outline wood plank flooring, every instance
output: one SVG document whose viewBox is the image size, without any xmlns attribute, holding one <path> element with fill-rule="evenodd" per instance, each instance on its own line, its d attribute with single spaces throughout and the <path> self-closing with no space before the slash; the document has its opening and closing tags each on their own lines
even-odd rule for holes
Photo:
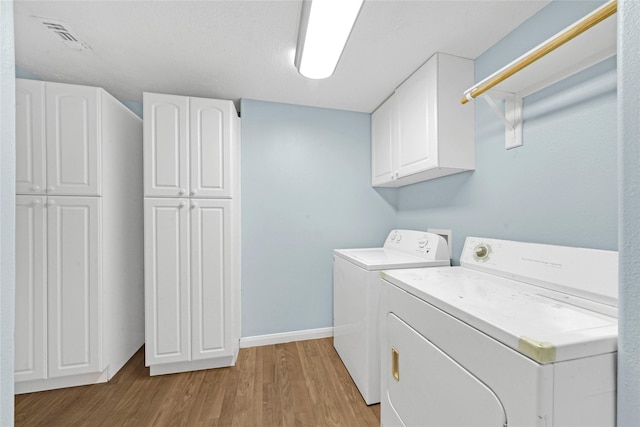
<svg viewBox="0 0 640 427">
<path fill-rule="evenodd" d="M 144 366 L 144 350 L 140 349 L 109 383 L 20 395 L 15 398 L 15 426 L 22 426 L 265 426 L 379 426 L 379 405 L 367 406 L 334 349 L 331 338 L 241 349 L 235 367 L 152 377 Z"/>
</svg>

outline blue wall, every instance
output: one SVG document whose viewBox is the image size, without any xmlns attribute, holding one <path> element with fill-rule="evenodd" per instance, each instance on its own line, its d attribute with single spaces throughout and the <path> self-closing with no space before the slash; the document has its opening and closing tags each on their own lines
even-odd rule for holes
<svg viewBox="0 0 640 427">
<path fill-rule="evenodd" d="M 504 125 L 482 99 L 474 100 L 476 115 L 476 171 L 407 186 L 398 190 L 398 227 L 423 229 L 427 227 L 452 229 L 454 261 L 457 265 L 465 236 L 470 235 L 555 244 L 617 250 L 617 197 L 616 60 L 612 58 L 524 99 L 524 146 L 510 150 L 504 149 Z M 477 82 L 599 6 L 601 2 L 556 2 L 552 3 L 474 61 Z"/>
<path fill-rule="evenodd" d="M 333 326 L 332 250 L 338 248 L 381 246 L 389 230 L 396 226 L 395 191 L 377 191 L 370 186 L 370 114 L 299 106 L 243 99 L 241 103 L 242 127 L 242 337 L 328 327 Z"/>
</svg>

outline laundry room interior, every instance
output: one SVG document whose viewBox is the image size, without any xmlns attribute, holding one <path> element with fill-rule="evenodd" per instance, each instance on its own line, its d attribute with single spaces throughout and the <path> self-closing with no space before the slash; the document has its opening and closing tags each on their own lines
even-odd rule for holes
<svg viewBox="0 0 640 427">
<path fill-rule="evenodd" d="M 188 385 L 193 371 L 241 369 L 241 362 L 254 358 L 261 347 L 274 346 L 274 355 L 290 355 L 290 342 L 312 353 L 303 343 L 325 339 L 330 348 L 335 335 L 335 250 L 385 247 L 394 232 L 449 231 L 444 242 L 450 255 L 450 270 L 464 267 L 464 256 L 487 266 L 477 248 L 485 248 L 479 239 L 489 239 L 497 256 L 499 249 L 493 239 L 616 253 L 610 270 L 616 297 L 604 302 L 616 308 L 611 316 L 616 322 L 611 425 L 630 426 L 640 423 L 640 264 L 634 259 L 640 233 L 638 105 L 640 105 L 640 73 L 638 71 L 640 7 L 633 0 L 617 0 L 617 12 L 608 19 L 617 21 L 617 49 L 526 95 L 520 105 L 521 145 L 506 149 L 509 138 L 508 119 L 494 110 L 494 105 L 505 114 L 504 93 L 494 90 L 493 98 L 473 97 L 464 92 L 598 9 L 613 2 L 573 0 L 495 2 L 456 2 L 461 26 L 473 21 L 473 12 L 487 19 L 475 27 L 482 32 L 483 24 L 496 40 L 486 46 L 475 46 L 470 39 L 452 38 L 424 43 L 409 39 L 412 54 L 403 56 L 405 46 L 388 46 L 385 38 L 411 20 L 406 14 L 380 31 L 357 32 L 360 21 L 409 6 L 424 11 L 444 7 L 440 1 L 364 1 L 333 75 L 324 80 L 307 79 L 296 70 L 293 51 L 298 41 L 298 23 L 306 1 L 239 1 L 238 10 L 277 8 L 294 22 L 290 46 L 266 47 L 263 53 L 290 59 L 291 75 L 225 88 L 230 79 L 198 65 L 197 53 L 210 65 L 206 52 L 194 52 L 174 39 L 165 47 L 148 42 L 146 34 L 165 31 L 158 23 L 182 6 L 193 14 L 205 14 L 208 7 L 227 2 L 226 14 L 197 19 L 215 27 L 217 18 L 230 28 L 249 18 L 262 32 L 270 29 L 257 16 L 233 16 L 232 1 L 173 2 L 1 1 L 0 170 L 2 243 L 0 248 L 0 425 L 53 425 L 75 404 L 86 404 L 78 393 L 76 401 L 49 410 L 54 418 L 29 419 L 27 402 L 72 387 L 82 390 L 115 383 L 131 366 L 119 366 L 110 373 L 109 339 L 130 336 L 132 354 L 147 355 L 140 394 L 154 381 L 183 377 Z M 19 246 L 17 205 L 25 194 L 16 189 L 16 158 L 21 121 L 15 116 L 19 96 L 13 96 L 23 80 L 45 85 L 35 91 L 49 97 L 49 87 L 65 89 L 67 84 L 102 88 L 98 93 L 99 130 L 107 129 L 107 118 L 116 116 L 105 104 L 111 97 L 124 107 L 120 112 L 133 129 L 128 137 L 136 147 L 135 192 L 126 203 L 137 200 L 135 230 L 137 254 L 128 269 L 135 289 L 125 313 L 117 309 L 112 314 L 105 301 L 96 320 L 105 324 L 96 347 L 101 353 L 95 371 L 79 370 L 73 381 L 56 378 L 48 364 L 57 356 L 44 356 L 44 370 L 51 372 L 36 379 L 26 377 L 27 385 L 13 374 L 22 361 L 14 354 L 21 308 L 15 304 L 20 273 L 16 247 Z M 472 168 L 407 184 L 389 182 L 372 186 L 373 114 L 395 93 L 400 93 L 403 82 L 438 53 L 468 59 L 473 68 L 470 83 L 443 102 L 472 113 L 472 119 L 456 122 L 458 115 L 443 118 L 442 133 L 446 127 L 461 129 L 468 125 L 473 137 L 464 149 L 474 159 Z M 165 155 L 168 160 L 158 163 L 172 169 L 174 158 L 183 157 L 178 151 L 160 151 L 159 129 L 168 134 L 190 122 L 189 112 L 174 130 L 167 105 L 188 105 L 193 112 L 198 99 L 224 100 L 225 166 L 231 165 L 231 191 L 211 197 L 198 190 L 197 196 L 193 179 L 185 194 L 182 184 L 175 184 L 176 194 L 158 193 L 158 187 L 178 178 L 169 172 L 169 178 L 157 178 L 155 161 Z M 161 261 L 184 243 L 175 235 L 159 236 L 162 227 L 189 211 L 203 210 L 190 226 L 217 227 L 215 221 L 224 221 L 224 242 L 231 241 L 221 262 L 225 274 L 215 291 L 226 299 L 216 305 L 224 314 L 206 310 L 205 289 L 163 294 L 163 290 L 148 281 L 195 280 L 195 262 L 199 273 L 208 274 L 206 259 L 196 261 L 194 245 L 186 272 Z M 103 148 L 101 188 L 86 197 L 99 199 L 106 245 L 110 174 L 117 180 L 119 162 Z M 118 15 L 126 14 L 128 6 L 149 20 L 138 25 L 150 27 L 140 39 L 149 43 L 118 39 Z M 91 47 L 69 49 L 42 27 L 42 19 L 65 23 Z M 170 422 L 163 417 L 119 419 L 119 424 L 111 424 L 106 417 L 104 425 L 224 425 L 222 419 L 192 424 L 188 415 Z M 217 59 L 254 70 L 245 74 L 253 77 L 262 65 L 235 48 L 232 36 L 219 42 L 228 56 Z M 117 52 L 101 58 L 100 44 L 106 38 L 144 58 L 146 48 L 152 65 L 109 63 L 129 56 Z M 224 350 L 196 357 L 195 344 L 182 341 L 186 333 L 224 341 Z M 356 58 L 376 57 L 377 44 L 383 52 L 396 52 L 392 59 L 379 58 L 366 63 L 381 68 L 366 69 L 350 58 L 349 42 L 369 50 Z M 184 298 L 194 305 L 187 310 L 193 314 L 200 308 L 206 321 L 221 321 L 218 332 L 193 332 L 200 325 L 196 318 L 183 320 Z M 265 421 L 268 410 L 262 409 L 262 421 L 245 417 L 245 425 L 305 425 L 305 419 L 284 414 L 276 421 Z M 168 403 L 156 401 L 158 415 L 187 404 L 181 402 L 199 393 L 191 389 Z M 369 418 L 361 417 L 362 425 L 403 425 L 401 408 L 397 419 L 380 424 L 379 404 Z M 517 22 L 498 22 L 481 15 L 502 7 L 510 9 Z M 368 410 L 345 368 L 341 383 L 349 382 L 351 401 L 354 396 L 365 409 L 344 409 L 355 414 Z M 162 348 L 189 347 L 186 357 L 163 360 Z M 55 189 L 32 204 L 52 212 L 51 201 L 70 194 L 55 195 Z M 237 45 L 259 44 L 270 36 L 258 32 L 238 35 L 247 39 Z M 187 12 L 176 21 L 174 36 L 179 40 L 181 31 L 190 32 Z M 106 254 L 99 267 L 101 291 L 109 289 Z M 386 81 L 369 93 L 357 76 L 373 75 L 367 82 Z M 123 316 L 131 325 L 108 326 L 110 316 Z M 162 68 L 154 69 L 155 62 L 174 62 L 163 81 Z M 169 199 L 182 200 L 171 213 L 166 205 L 152 205 Z M 149 333 L 165 328 L 174 332 L 169 339 Z M 354 425 L 347 419 L 333 418 L 331 425 Z M 40 338 L 43 352 L 54 338 Z M 102 20 L 92 7 L 117 21 Z M 259 86 L 273 83 L 278 95 Z M 306 421 L 307 425 L 328 425 L 329 421 Z M 229 378 L 220 379 L 220 387 L 230 388 Z M 171 322 L 179 317 L 184 326 L 174 328 Z M 201 249 L 216 245 L 203 238 Z M 341 364 L 338 353 L 325 357 Z M 486 13 L 473 3 L 488 3 Z M 516 280 L 519 273 L 499 273 Z M 126 80 L 135 74 L 135 87 Z M 392 61 L 400 61 L 395 73 Z M 340 68 L 350 67 L 348 76 Z"/>
</svg>

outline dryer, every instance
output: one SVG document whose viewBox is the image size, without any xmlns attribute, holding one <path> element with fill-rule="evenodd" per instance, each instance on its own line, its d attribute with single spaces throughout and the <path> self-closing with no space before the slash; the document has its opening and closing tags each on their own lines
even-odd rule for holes
<svg viewBox="0 0 640 427">
<path fill-rule="evenodd" d="M 381 373 L 382 379 L 381 424 L 387 426 L 615 426 L 616 399 L 617 303 L 617 252 L 468 237 L 462 253 L 460 267 L 398 270 L 383 272 L 380 316 L 381 334 Z"/>
<path fill-rule="evenodd" d="M 440 235 L 421 231 L 409 230 L 391 230 L 382 248 L 342 249 L 334 250 L 334 346 L 368 406 L 380 402 L 380 368 L 378 330 L 378 313 L 380 297 L 380 275 L 383 270 L 450 265 L 449 251 L 446 240 Z"/>
</svg>

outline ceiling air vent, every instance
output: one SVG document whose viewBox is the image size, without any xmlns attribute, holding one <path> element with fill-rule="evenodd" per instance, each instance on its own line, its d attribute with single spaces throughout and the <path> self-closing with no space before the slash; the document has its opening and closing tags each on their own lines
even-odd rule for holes
<svg viewBox="0 0 640 427">
<path fill-rule="evenodd" d="M 73 49 L 79 50 L 92 49 L 89 45 L 84 42 L 76 35 L 72 31 L 66 23 L 58 20 L 34 16 L 33 18 L 42 24 L 46 28 L 58 37 L 68 46 Z"/>
</svg>

